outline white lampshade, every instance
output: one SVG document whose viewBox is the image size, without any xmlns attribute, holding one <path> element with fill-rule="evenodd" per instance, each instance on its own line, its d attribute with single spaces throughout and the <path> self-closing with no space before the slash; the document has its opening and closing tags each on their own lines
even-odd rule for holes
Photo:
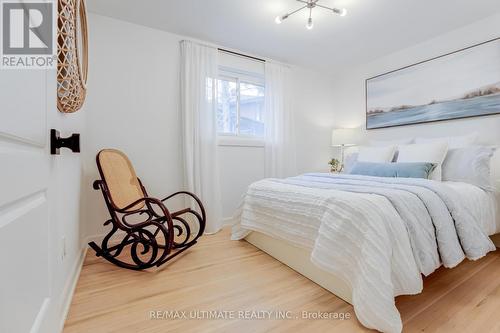
<svg viewBox="0 0 500 333">
<path fill-rule="evenodd" d="M 338 128 L 332 130 L 331 144 L 333 147 L 346 146 L 350 146 L 359 145 L 361 138 L 361 132 L 362 134 L 361 128 Z"/>
</svg>

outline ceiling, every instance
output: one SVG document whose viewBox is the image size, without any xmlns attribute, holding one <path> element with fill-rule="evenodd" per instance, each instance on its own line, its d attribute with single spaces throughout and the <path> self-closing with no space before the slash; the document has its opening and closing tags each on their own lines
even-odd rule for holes
<svg viewBox="0 0 500 333">
<path fill-rule="evenodd" d="M 342 67 L 365 63 L 398 50 L 405 48 L 494 14 L 500 11 L 500 0 L 320 0 L 320 4 L 347 9 L 347 16 L 341 17 L 328 11 L 317 8 L 313 11 L 314 29 L 309 31 L 305 27 L 308 13 L 304 11 L 294 15 L 280 25 L 274 23 L 274 18 L 298 8 L 301 4 L 294 0 L 91 0 L 87 0 L 88 11 L 194 38 L 208 41 L 225 47 L 314 69 L 334 71 Z"/>
</svg>

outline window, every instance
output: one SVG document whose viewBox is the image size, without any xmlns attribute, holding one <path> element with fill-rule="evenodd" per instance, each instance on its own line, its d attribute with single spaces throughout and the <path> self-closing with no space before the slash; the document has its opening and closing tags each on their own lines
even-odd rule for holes
<svg viewBox="0 0 500 333">
<path fill-rule="evenodd" d="M 238 120 L 238 113 L 237 109 L 238 99 L 238 83 L 236 79 L 226 78 L 219 78 L 217 82 L 217 129 L 219 134 L 237 134 Z"/>
<path fill-rule="evenodd" d="M 264 86 L 245 82 L 240 82 L 239 90 L 240 94 L 239 113 L 239 135 L 255 136 L 264 137 Z"/>
<path fill-rule="evenodd" d="M 230 71 L 226 69 L 222 71 L 217 83 L 217 130 L 220 135 L 227 135 L 249 137 L 264 137 L 264 102 L 265 90 L 262 78 L 256 78 Z"/>
</svg>

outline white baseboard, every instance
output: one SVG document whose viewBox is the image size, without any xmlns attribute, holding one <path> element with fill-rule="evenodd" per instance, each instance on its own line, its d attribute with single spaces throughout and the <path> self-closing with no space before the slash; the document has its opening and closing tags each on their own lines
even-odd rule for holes
<svg viewBox="0 0 500 333">
<path fill-rule="evenodd" d="M 234 218 L 232 217 L 225 217 L 227 218 L 223 218 L 223 225 L 224 227 L 228 226 L 232 226 L 234 223 Z"/>
<path fill-rule="evenodd" d="M 49 297 L 48 297 L 44 299 L 44 300 L 36 317 L 30 330 L 30 333 L 39 333 L 41 330 L 44 320 L 46 320 L 47 315 L 49 311 L 51 301 Z"/>
<path fill-rule="evenodd" d="M 232 226 L 234 224 L 233 220 L 234 219 L 230 217 L 228 218 L 224 218 L 223 217 L 221 226 L 217 230 L 213 232 L 209 232 L 205 231 L 204 234 L 205 235 L 213 235 L 221 231 L 223 228 Z"/>
<path fill-rule="evenodd" d="M 70 308 L 71 303 L 76 287 L 82 268 L 86 256 L 87 250 L 87 242 L 82 248 L 80 255 L 73 268 L 72 273 L 70 277 L 67 281 L 63 291 L 64 298 L 61 303 L 60 311 L 61 317 L 60 315 L 61 320 L 59 324 L 58 332 L 62 332 L 64 327 L 65 322 Z"/>
</svg>

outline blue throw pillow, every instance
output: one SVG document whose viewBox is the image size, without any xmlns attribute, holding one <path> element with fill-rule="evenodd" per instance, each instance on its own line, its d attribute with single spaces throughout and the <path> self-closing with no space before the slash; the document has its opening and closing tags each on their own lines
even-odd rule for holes
<svg viewBox="0 0 500 333">
<path fill-rule="evenodd" d="M 350 174 L 357 175 L 361 175 L 381 177 L 390 177 L 413 178 L 421 178 L 428 179 L 429 175 L 434 169 L 436 165 L 432 163 L 426 163 L 422 162 L 414 163 L 380 163 L 358 162 L 351 168 Z"/>
</svg>

